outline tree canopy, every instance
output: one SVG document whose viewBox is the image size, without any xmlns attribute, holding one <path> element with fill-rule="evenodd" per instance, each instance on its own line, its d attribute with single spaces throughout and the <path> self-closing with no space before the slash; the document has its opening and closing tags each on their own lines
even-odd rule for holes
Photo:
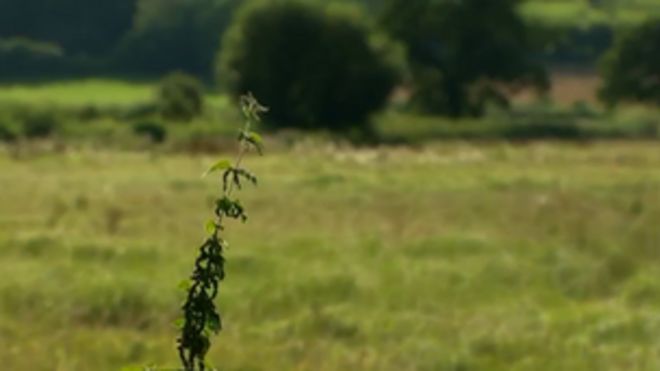
<svg viewBox="0 0 660 371">
<path fill-rule="evenodd" d="M 253 4 L 244 9 L 227 32 L 220 55 L 218 77 L 225 87 L 236 96 L 250 90 L 272 109 L 268 116 L 270 122 L 279 126 L 292 126 L 304 128 L 323 127 L 336 130 L 363 123 L 369 114 L 384 104 L 397 79 L 397 67 L 391 58 L 389 46 L 385 39 L 376 37 L 355 8 L 330 9 L 300 1 L 279 1 Z"/>
<path fill-rule="evenodd" d="M 501 103 L 506 103 L 503 87 L 513 87 L 530 84 L 540 87 L 546 85 L 543 71 L 533 58 L 531 42 L 527 26 L 517 11 L 518 0 L 419 0 L 412 2 L 405 0 L 389 0 L 383 11 L 380 22 L 391 34 L 405 43 L 412 68 L 415 103 L 423 110 L 458 116 L 479 113 L 487 101 L 494 100 Z"/>
<path fill-rule="evenodd" d="M 660 18 L 649 21 L 625 34 L 619 38 L 615 45 L 604 58 L 602 64 L 602 73 L 604 81 L 604 86 L 600 93 L 602 99 L 611 104 L 626 100 L 650 103 L 660 104 Z"/>
</svg>

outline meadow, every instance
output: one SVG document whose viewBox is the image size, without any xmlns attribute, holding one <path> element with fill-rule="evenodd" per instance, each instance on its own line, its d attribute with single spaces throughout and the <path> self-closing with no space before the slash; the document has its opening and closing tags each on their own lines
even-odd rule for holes
<svg viewBox="0 0 660 371">
<path fill-rule="evenodd" d="M 211 351 L 210 361 L 221 370 L 612 370 L 657 370 L 660 366 L 660 176 L 660 147 L 653 141 L 530 142 L 525 144 L 451 141 L 414 146 L 385 146 L 360 149 L 307 139 L 246 160 L 261 179 L 260 187 L 241 193 L 250 216 L 247 224 L 234 223 L 229 227 L 228 275 L 219 298 L 226 325 Z M 174 322 L 183 294 L 176 286 L 187 275 L 204 231 L 218 182 L 199 175 L 222 153 L 202 155 L 109 149 L 62 149 L 56 152 L 24 151 L 3 147 L 0 156 L 0 358 L 6 370 L 116 370 L 131 366 L 176 367 Z"/>
<path fill-rule="evenodd" d="M 126 0 L 94 4 L 72 1 L 8 0 L 0 5 L 0 295 L 0 371 L 181 370 L 176 340 L 183 332 L 181 349 L 208 361 L 212 370 L 233 371 L 660 371 L 660 115 L 654 65 L 660 30 L 649 21 L 660 15 L 660 0 L 561 0 L 438 2 L 359 0 L 286 2 Z M 198 249 L 211 233 L 211 259 L 220 244 L 225 248 L 226 274 L 217 299 L 224 326 L 205 355 L 206 337 L 188 333 L 216 329 L 219 323 L 206 292 L 193 283 L 184 321 L 180 317 Z M 217 176 L 201 176 L 212 165 L 228 174 L 259 177 L 259 186 L 245 186 L 238 196 L 249 217 L 246 224 L 229 218 L 242 217 L 239 203 L 217 198 L 223 183 Z M 236 154 L 237 143 L 259 147 L 264 137 L 265 156 Z M 251 90 L 271 111 L 257 124 Z M 230 157 L 251 172 L 226 166 Z M 205 281 L 210 275 L 201 272 L 192 281 Z"/>
<path fill-rule="evenodd" d="M 150 81 L 135 82 L 115 79 L 92 78 L 27 84 L 0 84 L 0 141 L 16 142 L 25 139 L 48 139 L 59 147 L 112 148 L 122 150 L 139 150 L 152 148 L 156 145 L 159 151 L 181 153 L 203 153 L 229 149 L 233 142 L 240 114 L 227 96 L 215 91 L 206 91 L 204 114 L 187 123 L 167 122 L 157 114 L 157 83 Z M 275 137 L 274 146 L 287 149 L 291 144 L 309 137 L 352 142 L 359 145 L 383 143 L 419 146 L 433 140 L 509 140 L 518 141 L 546 139 L 579 141 L 600 139 L 653 140 L 660 138 L 659 109 L 650 106 L 622 105 L 616 109 L 610 109 L 596 102 L 595 93 L 600 81 L 591 73 L 559 71 L 553 74 L 553 88 L 545 98 L 523 91 L 514 97 L 511 111 L 489 106 L 484 117 L 455 120 L 436 116 L 427 116 L 411 113 L 398 103 L 371 118 L 371 130 L 343 135 L 320 131 L 311 133 L 289 130 L 268 134 Z"/>
<path fill-rule="evenodd" d="M 152 103 L 156 96 L 156 84 L 149 80 L 140 81 L 112 78 L 102 78 L 98 77 L 53 81 L 39 81 L 31 83 L 5 83 L 0 85 L 0 103 L 4 104 L 54 107 L 68 109 L 83 109 L 89 107 L 106 108 L 125 108 Z M 226 107 L 228 103 L 226 97 L 216 94 L 208 94 L 206 98 L 209 105 L 214 108 L 219 109 Z"/>
</svg>

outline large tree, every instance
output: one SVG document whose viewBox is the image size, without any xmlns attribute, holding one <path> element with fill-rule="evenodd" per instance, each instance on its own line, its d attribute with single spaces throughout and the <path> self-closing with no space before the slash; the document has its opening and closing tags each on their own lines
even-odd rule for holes
<svg viewBox="0 0 660 371">
<path fill-rule="evenodd" d="M 545 72 L 533 58 L 531 37 L 527 26 L 517 11 L 519 0 L 388 0 L 381 18 L 382 25 L 394 36 L 404 42 L 407 47 L 413 78 L 414 102 L 423 110 L 457 116 L 480 113 L 485 103 L 491 100 L 501 103 L 507 103 L 505 89 L 528 85 L 546 87 Z"/>
<path fill-rule="evenodd" d="M 623 100 L 642 102 L 660 105 L 660 19 L 654 19 L 647 22 L 635 29 L 631 30 L 620 37 L 614 46 L 603 59 L 602 70 L 604 85 L 600 93 L 603 100 L 610 104 L 616 103 Z"/>
<path fill-rule="evenodd" d="M 398 77 L 398 67 L 394 53 L 386 39 L 374 34 L 359 12 L 352 7 L 327 9 L 308 1 L 290 0 L 250 3 L 234 20 L 225 37 L 219 61 L 219 79 L 230 92 L 236 96 L 250 90 L 265 104 L 271 107 L 268 117 L 268 123 L 280 127 L 296 127 L 310 129 L 323 127 L 333 130 L 351 129 L 366 122 L 369 115 L 384 105 Z"/>
</svg>

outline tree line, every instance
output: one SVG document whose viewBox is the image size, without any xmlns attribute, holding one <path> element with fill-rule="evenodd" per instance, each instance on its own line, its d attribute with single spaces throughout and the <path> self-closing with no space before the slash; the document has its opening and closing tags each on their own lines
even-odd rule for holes
<svg viewBox="0 0 660 371">
<path fill-rule="evenodd" d="M 0 80 L 93 74 L 156 77 L 172 71 L 184 71 L 208 82 L 215 81 L 225 90 L 236 95 L 249 90 L 274 109 L 269 116 L 272 122 L 305 128 L 322 126 L 333 129 L 345 129 L 367 120 L 369 114 L 382 107 L 395 87 L 404 85 L 411 93 L 411 109 L 453 116 L 480 115 L 488 104 L 507 106 L 510 92 L 523 88 L 547 89 L 548 50 L 561 44 L 555 33 L 529 22 L 519 14 L 520 0 L 349 0 L 328 2 L 296 0 L 122 0 L 83 2 L 76 0 L 8 0 L 0 3 Z M 636 28 L 615 35 L 616 41 L 600 64 L 606 83 L 600 95 L 607 103 L 615 103 L 622 99 L 640 100 L 656 104 L 660 102 L 659 60 L 660 46 L 660 28 L 657 20 L 651 20 Z"/>
</svg>

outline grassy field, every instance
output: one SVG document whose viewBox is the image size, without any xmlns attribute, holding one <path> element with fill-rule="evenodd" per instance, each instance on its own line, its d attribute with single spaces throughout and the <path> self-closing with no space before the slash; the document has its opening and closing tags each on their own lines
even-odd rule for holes
<svg viewBox="0 0 660 371">
<path fill-rule="evenodd" d="M 138 83 L 113 80 L 91 79 L 35 84 L 12 84 L 3 86 L 0 90 L 0 101 L 21 104 L 28 104 L 53 105 L 69 107 L 79 107 L 87 105 L 102 106 L 113 106 L 132 105 L 149 102 L 154 97 L 154 85 L 149 83 Z"/>
<path fill-rule="evenodd" d="M 226 149 L 228 144 L 232 144 L 240 114 L 226 95 L 207 92 L 204 114 L 188 123 L 167 122 L 158 115 L 155 103 L 157 84 L 144 82 L 139 83 L 104 79 L 89 79 L 33 84 L 0 85 L 0 142 L 47 137 L 64 146 L 134 150 L 158 146 L 161 151 L 199 153 Z M 484 117 L 453 120 L 435 116 L 424 117 L 407 111 L 400 105 L 395 104 L 372 117 L 373 135 L 348 135 L 353 143 L 369 143 L 376 142 L 420 145 L 428 141 L 463 139 L 496 140 L 562 139 L 566 140 L 613 139 L 660 139 L 660 116 L 657 107 L 622 105 L 615 110 L 608 110 L 595 101 L 594 93 L 599 84 L 598 78 L 585 71 L 564 71 L 552 74 L 554 85 L 548 97 L 544 98 L 524 91 L 512 98 L 513 105 L 510 111 L 489 107 Z M 286 148 L 292 143 L 310 134 L 288 130 L 280 133 L 273 133 L 279 146 Z M 145 123 L 160 128 L 163 138 L 156 141 L 147 134 L 136 129 Z M 332 137 L 331 133 L 314 133 L 313 136 Z"/>
<path fill-rule="evenodd" d="M 660 146 L 649 142 L 598 142 L 587 145 L 540 142 L 528 145 L 455 143 L 409 149 L 396 147 L 359 150 L 312 142 L 247 161 L 262 180 L 260 188 L 243 192 L 251 217 L 246 225 L 232 224 L 229 231 L 228 276 L 220 299 L 226 325 L 209 357 L 221 370 L 347 370 L 658 370 L 660 361 Z M 176 284 L 187 275 L 198 244 L 202 241 L 216 182 L 199 176 L 216 157 L 101 151 L 16 156 L 6 149 L 0 155 L 0 359 L 5 370 L 117 370 L 130 365 L 176 366 L 174 321 L 182 295 Z"/>
<path fill-rule="evenodd" d="M 90 78 L 88 79 L 66 80 L 61 81 L 27 84 L 8 84 L 0 85 L 0 103 L 45 106 L 52 106 L 64 108 L 83 108 L 91 106 L 98 108 L 116 107 L 116 108 L 136 106 L 149 103 L 156 99 L 157 82 L 137 82 L 112 79 Z M 227 103 L 226 97 L 210 94 L 206 97 L 211 106 L 224 108 Z"/>
</svg>

